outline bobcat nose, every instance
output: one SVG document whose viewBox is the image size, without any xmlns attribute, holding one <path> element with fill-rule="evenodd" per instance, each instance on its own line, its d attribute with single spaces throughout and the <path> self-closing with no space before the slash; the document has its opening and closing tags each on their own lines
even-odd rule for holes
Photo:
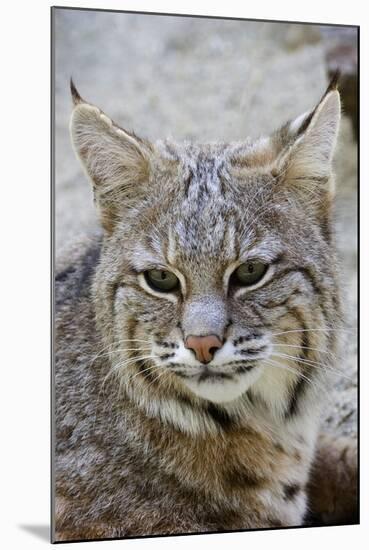
<svg viewBox="0 0 369 550">
<path fill-rule="evenodd" d="M 186 338 L 185 347 L 192 350 L 195 353 L 197 360 L 205 364 L 211 361 L 215 353 L 218 349 L 222 347 L 222 342 L 216 335 L 196 336 L 191 335 Z"/>
</svg>

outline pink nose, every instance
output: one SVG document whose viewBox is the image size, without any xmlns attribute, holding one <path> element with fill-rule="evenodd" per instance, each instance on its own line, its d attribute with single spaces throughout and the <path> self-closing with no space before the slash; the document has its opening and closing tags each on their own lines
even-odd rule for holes
<svg viewBox="0 0 369 550">
<path fill-rule="evenodd" d="M 191 335 L 186 338 L 185 345 L 186 348 L 191 349 L 195 353 L 197 360 L 205 364 L 210 362 L 213 358 L 214 354 L 216 350 L 222 347 L 222 343 L 216 335 L 196 336 Z"/>
</svg>

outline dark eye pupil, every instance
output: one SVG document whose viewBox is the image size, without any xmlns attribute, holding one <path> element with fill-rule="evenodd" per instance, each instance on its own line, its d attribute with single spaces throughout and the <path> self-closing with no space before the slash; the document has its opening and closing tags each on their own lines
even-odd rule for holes
<svg viewBox="0 0 369 550">
<path fill-rule="evenodd" d="M 264 276 L 267 270 L 268 266 L 262 262 L 256 261 L 250 261 L 240 265 L 233 273 L 230 280 L 230 284 L 233 284 L 237 286 L 251 286 L 259 282 Z"/>
<path fill-rule="evenodd" d="M 179 285 L 179 281 L 177 277 L 171 272 L 164 270 L 153 269 L 143 273 L 147 282 L 152 289 L 161 291 L 162 292 L 169 292 L 177 289 Z"/>
</svg>

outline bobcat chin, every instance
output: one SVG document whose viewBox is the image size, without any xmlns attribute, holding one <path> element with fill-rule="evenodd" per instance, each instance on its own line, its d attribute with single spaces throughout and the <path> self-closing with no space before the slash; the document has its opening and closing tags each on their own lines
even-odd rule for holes
<svg viewBox="0 0 369 550">
<path fill-rule="evenodd" d="M 341 309 L 331 212 L 335 192 L 331 163 L 340 121 L 340 96 L 333 81 L 316 107 L 284 125 L 269 137 L 233 143 L 149 142 L 121 128 L 99 109 L 83 100 L 72 83 L 71 137 L 76 152 L 92 184 L 103 231 L 91 241 L 75 244 L 56 275 L 56 426 L 55 479 L 56 501 L 55 534 L 56 541 L 162 534 L 208 532 L 356 521 L 356 452 L 353 442 L 319 436 L 319 416 L 331 370 L 336 367 L 340 352 Z"/>
</svg>

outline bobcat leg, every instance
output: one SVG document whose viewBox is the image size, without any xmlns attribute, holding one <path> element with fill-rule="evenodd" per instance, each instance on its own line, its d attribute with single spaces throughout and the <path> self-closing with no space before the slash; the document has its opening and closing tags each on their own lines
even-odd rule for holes
<svg viewBox="0 0 369 550">
<path fill-rule="evenodd" d="M 358 524 L 358 476 L 357 472 L 358 466 L 356 441 L 348 438 L 334 438 L 323 433 L 318 440 L 315 458 L 312 467 L 308 487 L 309 513 L 305 523 L 311 525 Z"/>
</svg>

